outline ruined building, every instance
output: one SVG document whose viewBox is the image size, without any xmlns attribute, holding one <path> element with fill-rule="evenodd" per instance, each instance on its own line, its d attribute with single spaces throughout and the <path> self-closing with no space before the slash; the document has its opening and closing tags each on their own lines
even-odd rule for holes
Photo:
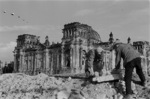
<svg viewBox="0 0 150 99">
<path fill-rule="evenodd" d="M 47 74 L 52 74 L 71 73 L 84 73 L 86 57 L 86 54 L 89 50 L 94 48 L 95 44 L 99 44 L 102 43 L 100 36 L 96 31 L 92 29 L 92 27 L 85 24 L 78 23 L 78 22 L 68 24 L 64 25 L 62 41 L 61 43 L 54 43 L 50 44 L 49 40 L 47 35 L 44 43 L 41 43 L 38 36 L 27 34 L 19 35 L 17 41 L 17 46 L 15 47 L 14 54 L 14 68 L 15 72 L 21 72 L 29 74 L 34 75 L 40 72 L 43 72 Z M 100 45 L 106 45 L 104 44 L 106 43 L 102 44 Z"/>
<path fill-rule="evenodd" d="M 35 75 L 41 72 L 43 72 L 49 75 L 56 74 L 72 73 L 73 74 L 84 73 L 85 71 L 86 59 L 86 55 L 90 49 L 94 49 L 96 45 L 101 46 L 104 50 L 105 48 L 104 55 L 103 59 L 106 71 L 109 71 L 113 69 L 115 64 L 115 57 L 114 52 L 111 52 L 107 50 L 107 49 L 114 41 L 112 31 L 109 36 L 108 42 L 102 42 L 100 36 L 96 31 L 92 29 L 92 27 L 85 24 L 82 24 L 78 22 L 73 22 L 75 23 L 70 23 L 65 25 L 62 31 L 63 35 L 61 43 L 53 43 L 51 44 L 48 39 L 48 36 L 46 36 L 45 41 L 44 43 L 41 43 L 38 36 L 27 34 L 19 35 L 17 41 L 17 46 L 15 47 L 14 54 L 14 71 L 16 72 L 20 72 L 32 75 Z M 130 39 L 128 39 L 128 43 L 130 43 Z"/>
<path fill-rule="evenodd" d="M 135 49 L 137 49 L 138 52 L 140 52 L 142 60 L 142 64 L 141 62 L 143 68 L 145 69 L 143 69 L 144 71 L 144 72 L 148 73 L 149 76 L 150 74 L 150 46 L 149 42 L 145 41 L 135 41 L 137 42 L 133 42 L 133 47 L 134 45 Z"/>
</svg>

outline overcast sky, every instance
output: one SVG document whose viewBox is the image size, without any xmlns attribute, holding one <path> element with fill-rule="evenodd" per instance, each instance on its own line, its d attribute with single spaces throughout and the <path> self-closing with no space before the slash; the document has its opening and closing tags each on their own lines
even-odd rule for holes
<svg viewBox="0 0 150 99">
<path fill-rule="evenodd" d="M 25 34 L 32 34 L 40 36 L 40 41 L 44 43 L 45 36 L 49 36 L 50 42 L 54 41 L 55 42 L 61 42 L 63 25 L 72 22 L 78 22 L 90 25 L 94 30 L 98 32 L 101 37 L 102 41 L 108 41 L 110 32 L 113 32 L 115 38 L 119 38 L 123 42 L 127 42 L 127 37 L 131 37 L 132 42 L 134 41 L 145 40 L 150 41 L 149 14 L 149 6 L 150 2 L 147 0 L 95 0 L 97 1 L 92 0 L 90 1 L 80 0 L 74 1 L 76 0 L 56 0 L 54 1 L 46 0 L 0 0 L 0 58 L 3 62 L 8 61 L 8 62 L 13 60 L 13 55 L 12 51 L 16 45 L 16 40 L 18 35 Z M 15 15 L 11 15 L 11 13 L 14 14 Z"/>
</svg>

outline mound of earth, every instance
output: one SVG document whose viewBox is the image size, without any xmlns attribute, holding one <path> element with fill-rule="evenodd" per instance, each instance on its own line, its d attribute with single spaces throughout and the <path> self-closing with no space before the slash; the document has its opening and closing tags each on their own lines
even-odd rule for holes
<svg viewBox="0 0 150 99">
<path fill-rule="evenodd" d="M 115 82 L 93 83 L 90 82 L 85 80 L 86 79 L 73 79 L 70 77 L 66 78 L 62 78 L 50 77 L 47 75 L 42 73 L 38 75 L 34 76 L 30 76 L 25 74 L 20 73 L 17 73 L 13 74 L 4 74 L 0 76 L 0 99 L 113 99 L 113 97 L 119 97 L 116 99 L 122 99 L 124 93 L 124 89 L 125 90 L 123 81 Z M 140 85 L 132 83 L 133 86 L 132 87 L 136 92 L 136 94 L 139 94 L 138 97 L 146 99 L 150 99 L 149 96 L 150 90 L 148 89 L 143 89 Z M 134 89 L 133 87 L 134 85 Z"/>
</svg>

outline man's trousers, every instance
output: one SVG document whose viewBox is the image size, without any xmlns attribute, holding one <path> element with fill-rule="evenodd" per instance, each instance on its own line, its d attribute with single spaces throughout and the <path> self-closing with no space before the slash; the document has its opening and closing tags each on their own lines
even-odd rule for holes
<svg viewBox="0 0 150 99">
<path fill-rule="evenodd" d="M 141 58 L 139 57 L 140 58 L 136 58 L 129 62 L 124 66 L 125 68 L 125 79 L 124 77 L 126 88 L 126 94 L 132 94 L 131 84 L 132 76 L 133 69 L 136 68 L 136 72 L 138 75 L 142 83 L 143 82 L 145 81 L 145 77 L 143 71 L 142 72 L 141 62 Z"/>
</svg>

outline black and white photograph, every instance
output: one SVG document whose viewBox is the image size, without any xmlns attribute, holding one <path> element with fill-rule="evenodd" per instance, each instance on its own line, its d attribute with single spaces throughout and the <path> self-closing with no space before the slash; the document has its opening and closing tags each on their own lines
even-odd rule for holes
<svg viewBox="0 0 150 99">
<path fill-rule="evenodd" d="M 150 12 L 150 0 L 0 0 L 0 99 L 150 99 Z"/>
</svg>

